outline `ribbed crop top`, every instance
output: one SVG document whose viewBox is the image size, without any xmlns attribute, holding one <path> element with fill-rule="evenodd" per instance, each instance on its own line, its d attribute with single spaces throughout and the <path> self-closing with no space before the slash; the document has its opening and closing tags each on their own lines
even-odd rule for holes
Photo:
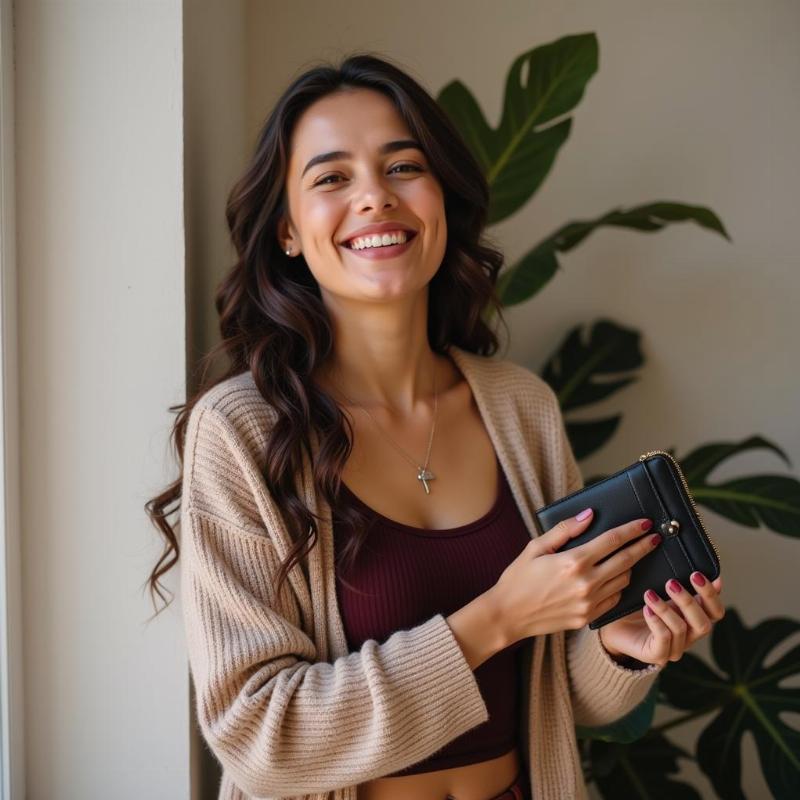
<svg viewBox="0 0 800 800">
<path fill-rule="evenodd" d="M 520 515 L 501 466 L 496 457 L 500 490 L 491 509 L 476 521 L 448 529 L 422 529 L 391 520 L 368 506 L 343 483 L 339 501 L 358 505 L 375 519 L 353 569 L 343 574 L 339 559 L 349 531 L 335 513 L 333 523 L 336 562 L 336 592 L 349 649 L 356 652 L 368 638 L 381 643 L 397 630 L 412 628 L 438 613 L 451 614 L 494 585 L 507 565 L 515 559 L 531 539 Z M 517 746 L 518 708 L 517 653 L 527 640 L 521 640 L 480 664 L 473 672 L 489 712 L 489 719 L 451 741 L 444 748 L 424 760 L 391 775 L 395 776 L 426 772 L 480 762 L 500 756 Z M 358 591 L 353 591 L 341 581 L 342 575 Z"/>
</svg>

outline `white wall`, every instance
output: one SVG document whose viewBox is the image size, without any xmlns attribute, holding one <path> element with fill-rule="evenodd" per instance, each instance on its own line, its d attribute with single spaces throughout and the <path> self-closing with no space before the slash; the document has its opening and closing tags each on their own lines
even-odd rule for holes
<svg viewBox="0 0 800 800">
<path fill-rule="evenodd" d="M 20 347 L 22 534 L 27 780 L 28 800 L 168 799 L 189 798 L 189 688 L 182 631 L 176 603 L 147 626 L 152 607 L 142 584 L 161 551 L 160 539 L 143 512 L 143 503 L 176 476 L 167 439 L 173 416 L 166 408 L 185 397 L 185 354 L 182 105 L 182 2 L 178 1 L 27 0 L 16 3 L 17 173 Z M 174 571 L 165 583 L 176 592 Z"/>
<path fill-rule="evenodd" d="M 601 65 L 574 114 L 573 130 L 544 186 L 522 211 L 491 230 L 503 244 L 510 263 L 565 222 L 594 217 L 614 208 L 664 199 L 709 206 L 720 216 L 734 243 L 688 223 L 650 234 L 606 228 L 562 258 L 563 270 L 533 302 L 508 310 L 513 340 L 508 356 L 537 370 L 572 326 L 605 317 L 642 331 L 647 363 L 638 382 L 586 415 L 593 418 L 622 412 L 622 427 L 607 446 L 581 465 L 587 475 L 632 463 L 642 451 L 674 446 L 679 457 L 698 445 L 760 434 L 786 449 L 794 470 L 769 453 L 751 453 L 720 469 L 713 480 L 748 474 L 800 472 L 800 428 L 797 424 L 800 271 L 797 250 L 800 116 L 798 99 L 800 7 L 794 0 L 676 0 L 662 4 L 637 0 L 559 1 L 410 0 L 395 4 L 351 0 L 345 5 L 306 0 L 282 4 L 249 2 L 249 126 L 254 131 L 290 78 L 313 61 L 361 48 L 378 50 L 406 67 L 435 95 L 451 79 L 460 78 L 476 96 L 492 126 L 498 123 L 507 68 L 519 53 L 571 33 L 597 32 Z M 768 531 L 738 527 L 708 512 L 703 515 L 723 551 L 726 604 L 735 606 L 748 626 L 778 614 L 800 617 L 796 588 L 797 542 Z M 744 788 L 747 798 L 768 798 L 750 734 L 745 737 Z M 714 795 L 701 775 L 681 762 L 683 773 L 709 797 Z M 705 720 L 685 727 L 682 742 L 690 749 Z M 707 656 L 707 640 L 694 645 L 698 656 Z M 791 639 L 775 656 L 798 644 Z"/>
</svg>

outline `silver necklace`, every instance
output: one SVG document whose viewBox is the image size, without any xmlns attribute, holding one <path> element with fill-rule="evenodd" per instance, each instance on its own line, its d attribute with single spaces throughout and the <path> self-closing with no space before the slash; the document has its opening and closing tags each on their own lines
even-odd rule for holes
<svg viewBox="0 0 800 800">
<path fill-rule="evenodd" d="M 434 366 L 433 378 L 434 392 L 434 417 L 428 445 L 426 457 L 424 465 L 420 465 L 408 454 L 388 435 L 369 411 L 362 405 L 350 399 L 339 388 L 339 391 L 348 402 L 359 407 L 366 412 L 373 421 L 379 430 L 396 448 L 404 457 L 411 461 L 417 469 L 417 479 L 421 482 L 424 487 L 426 494 L 430 494 L 430 490 L 427 481 L 435 479 L 435 474 L 428 467 L 434 434 L 438 408 L 438 393 L 436 389 L 436 371 Z"/>
</svg>

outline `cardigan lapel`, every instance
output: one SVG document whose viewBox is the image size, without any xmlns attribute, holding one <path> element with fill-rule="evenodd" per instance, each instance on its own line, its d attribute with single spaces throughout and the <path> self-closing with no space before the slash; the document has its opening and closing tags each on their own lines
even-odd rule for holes
<svg viewBox="0 0 800 800">
<path fill-rule="evenodd" d="M 503 362 L 475 354 L 452 345 L 447 350 L 470 386 L 485 427 L 491 439 L 506 476 L 522 518 L 531 539 L 539 534 L 534 519 L 535 510 L 545 505 L 539 480 L 526 443 L 523 439 L 523 428 L 519 418 L 520 410 L 508 390 L 508 381 L 502 372 Z M 525 474 L 534 476 L 533 482 L 528 483 L 521 477 Z"/>
<path fill-rule="evenodd" d="M 310 585 L 315 621 L 315 631 L 313 635 L 321 660 L 330 660 L 349 654 L 349 649 L 339 608 L 336 590 L 335 561 L 332 520 L 332 510 L 329 503 L 314 490 L 310 464 L 306 459 L 303 470 L 306 498 L 309 508 L 317 517 L 318 539 L 317 546 L 313 547 L 308 557 L 309 562 Z M 316 464 L 319 451 L 319 436 L 313 429 L 310 436 L 310 447 Z"/>
<path fill-rule="evenodd" d="M 524 411 L 519 404 L 524 400 L 509 393 L 510 377 L 501 371 L 504 362 L 489 359 L 451 345 L 449 352 L 469 383 L 484 422 L 505 472 L 519 511 L 532 539 L 539 535 L 534 519 L 535 510 L 545 505 L 539 476 L 531 455 L 535 443 L 523 440 L 524 427 L 520 418 Z M 531 765 L 546 765 L 550 754 L 546 737 L 529 735 L 532 729 L 540 734 L 561 723 L 556 717 L 543 717 L 544 708 L 559 709 L 560 698 L 569 695 L 568 679 L 565 670 L 565 636 L 563 631 L 533 637 L 524 646 L 520 654 L 521 688 L 519 720 L 520 724 L 520 744 L 534 798 L 549 797 L 546 781 L 552 774 L 544 775 Z M 586 798 L 585 789 L 575 784 L 570 765 L 554 764 L 563 797 Z M 573 760 L 580 764 L 577 753 L 573 748 Z M 531 481 L 522 476 L 533 476 Z"/>
</svg>

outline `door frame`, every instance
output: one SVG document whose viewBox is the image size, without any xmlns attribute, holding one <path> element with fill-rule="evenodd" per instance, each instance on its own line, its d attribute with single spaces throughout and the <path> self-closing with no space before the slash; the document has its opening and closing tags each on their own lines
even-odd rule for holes
<svg viewBox="0 0 800 800">
<path fill-rule="evenodd" d="M 15 176 L 14 47 L 13 0 L 0 0 L 0 545 L 0 692 L 0 800 L 22 800 L 25 796 L 23 651 L 22 632 L 21 543 L 19 504 L 19 415 L 18 344 Z"/>
</svg>

